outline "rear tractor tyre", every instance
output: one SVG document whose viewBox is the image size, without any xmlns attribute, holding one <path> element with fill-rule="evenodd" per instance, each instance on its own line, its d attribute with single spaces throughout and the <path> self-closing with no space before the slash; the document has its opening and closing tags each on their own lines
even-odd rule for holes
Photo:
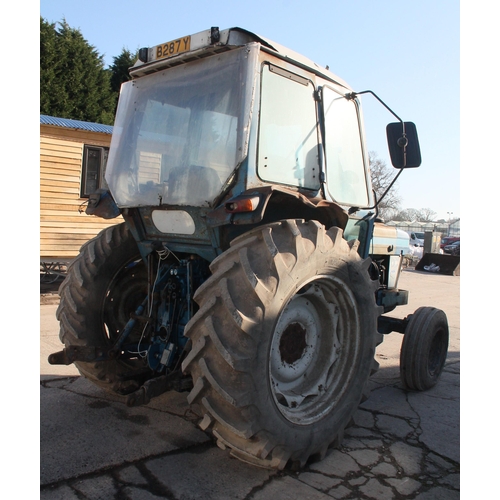
<svg viewBox="0 0 500 500">
<path fill-rule="evenodd" d="M 403 337 L 400 355 L 400 375 L 403 385 L 408 389 L 418 391 L 428 390 L 436 384 L 443 370 L 446 361 L 449 339 L 449 329 L 446 315 L 442 310 L 432 307 L 422 307 L 417 309 L 410 318 Z"/>
<path fill-rule="evenodd" d="M 184 371 L 192 376 L 194 387 L 188 397 L 189 403 L 196 406 L 203 416 L 200 426 L 212 432 L 221 448 L 229 448 L 233 456 L 259 466 L 282 469 L 288 464 L 301 467 L 311 458 L 323 458 L 330 445 L 339 444 L 345 428 L 367 392 L 368 377 L 379 367 L 374 358 L 375 348 L 382 338 L 377 332 L 377 317 L 381 313 L 375 302 L 376 281 L 369 279 L 370 259 L 362 260 L 357 253 L 357 243 L 344 241 L 340 228 L 327 230 L 320 223 L 289 220 L 257 228 L 234 240 L 229 249 L 211 264 L 212 275 L 194 295 L 201 308 L 188 324 L 184 333 L 191 339 L 191 350 L 182 365 Z"/>
<path fill-rule="evenodd" d="M 147 296 L 147 267 L 141 257 L 136 243 L 126 225 L 122 223 L 105 229 L 82 247 L 79 254 L 70 265 L 66 277 L 59 290 L 60 302 L 56 315 L 60 323 L 60 340 L 66 346 L 110 347 L 133 313 Z M 126 394 L 135 390 L 146 380 L 151 377 L 151 372 L 147 370 L 147 363 L 141 359 L 89 362 L 74 362 L 82 375 L 104 389 L 121 394 Z M 137 324 L 131 333 L 129 341 L 140 341 L 143 325 Z"/>
</svg>

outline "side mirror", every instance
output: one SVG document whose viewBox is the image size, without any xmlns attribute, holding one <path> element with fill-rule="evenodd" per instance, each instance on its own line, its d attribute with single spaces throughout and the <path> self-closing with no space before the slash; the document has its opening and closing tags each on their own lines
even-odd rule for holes
<svg viewBox="0 0 500 500">
<path fill-rule="evenodd" d="M 421 158 L 420 149 L 416 127 L 414 123 L 410 122 L 404 122 L 404 128 L 402 122 L 395 122 L 387 125 L 386 129 L 388 144 L 392 165 L 396 168 L 413 168 L 421 166 Z"/>
</svg>

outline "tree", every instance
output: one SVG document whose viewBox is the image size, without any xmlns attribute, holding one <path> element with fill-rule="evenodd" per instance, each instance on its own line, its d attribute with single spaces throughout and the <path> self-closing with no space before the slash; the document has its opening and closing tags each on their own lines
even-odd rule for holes
<svg viewBox="0 0 500 500">
<path fill-rule="evenodd" d="M 51 114 L 50 110 L 56 106 L 56 101 L 61 92 L 60 82 L 56 75 L 56 69 L 58 62 L 57 39 L 55 24 L 52 24 L 40 18 L 40 112 L 43 114 Z"/>
<path fill-rule="evenodd" d="M 398 213 L 395 217 L 394 220 L 401 221 L 407 221 L 414 222 L 419 221 L 420 214 L 418 210 L 412 208 L 408 208 L 400 211 Z"/>
<path fill-rule="evenodd" d="M 129 68 L 133 66 L 137 59 L 137 53 L 133 53 L 124 47 L 121 53 L 118 57 L 113 57 L 113 63 L 110 67 L 111 73 L 111 78 L 110 82 L 112 91 L 119 94 L 122 83 L 130 80 L 131 78 L 129 74 Z"/>
<path fill-rule="evenodd" d="M 377 200 L 381 200 L 379 207 L 379 213 L 382 218 L 389 219 L 399 211 L 400 203 L 400 198 L 397 194 L 397 187 L 395 183 L 383 199 L 381 198 L 390 185 L 396 175 L 393 171 L 383 160 L 379 159 L 375 152 L 369 152 L 369 159 L 372 184 Z"/>
<path fill-rule="evenodd" d="M 393 215 L 392 220 L 397 221 L 407 221 L 416 222 L 414 221 L 423 222 L 441 222 L 439 221 L 435 221 L 436 213 L 429 208 L 423 208 L 418 210 L 416 209 L 411 208 L 402 210 Z"/>
<path fill-rule="evenodd" d="M 103 56 L 99 55 L 95 48 L 86 41 L 79 30 L 71 28 L 64 19 L 57 27 L 40 17 L 40 113 L 61 117 L 107 124 L 113 124 L 116 99 L 115 95 L 112 91 L 110 82 L 111 72 L 104 69 Z"/>
<path fill-rule="evenodd" d="M 437 214 L 436 212 L 429 208 L 421 208 L 419 212 L 419 220 L 422 222 L 434 222 L 435 219 Z"/>
<path fill-rule="evenodd" d="M 115 113 L 116 111 L 121 85 L 125 82 L 130 80 L 129 68 L 132 67 L 137 59 L 137 53 L 134 54 L 124 47 L 121 53 L 118 57 L 113 57 L 113 63 L 110 67 L 111 77 L 110 79 L 111 89 L 115 96 Z"/>
</svg>

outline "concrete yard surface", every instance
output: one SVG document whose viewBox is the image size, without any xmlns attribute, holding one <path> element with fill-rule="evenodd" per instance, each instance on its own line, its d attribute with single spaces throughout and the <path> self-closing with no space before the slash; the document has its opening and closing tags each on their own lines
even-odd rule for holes
<svg viewBox="0 0 500 500">
<path fill-rule="evenodd" d="M 49 353 L 62 349 L 58 336 L 58 323 L 55 317 L 57 297 L 40 304 L 40 480 L 42 500 L 112 499 L 145 500 L 161 499 L 180 500 L 200 499 L 207 500 L 373 499 L 388 500 L 410 499 L 429 500 L 460 498 L 460 276 L 449 276 L 407 269 L 402 272 L 400 288 L 410 291 L 410 303 L 389 314 L 403 319 L 421 306 L 434 306 L 444 310 L 448 318 L 450 337 L 448 356 L 443 374 L 437 385 L 426 392 L 412 392 L 404 389 L 399 376 L 399 359 L 402 335 L 398 333 L 387 334 L 375 354 L 381 369 L 370 379 L 371 395 L 358 409 L 340 447 L 331 450 L 322 461 L 310 463 L 304 469 L 279 471 L 260 468 L 232 459 L 227 450 L 218 449 L 211 437 L 197 426 L 198 417 L 189 408 L 184 393 L 166 393 L 142 407 L 128 408 L 120 397 L 105 392 L 82 377 L 74 366 L 50 366 L 46 360 Z"/>
</svg>

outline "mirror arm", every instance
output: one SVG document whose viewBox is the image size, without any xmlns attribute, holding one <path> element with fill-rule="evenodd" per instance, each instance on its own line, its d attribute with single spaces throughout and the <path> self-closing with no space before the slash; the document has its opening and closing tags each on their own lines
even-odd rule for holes
<svg viewBox="0 0 500 500">
<path fill-rule="evenodd" d="M 405 125 L 404 121 L 400 117 L 380 98 L 371 90 L 364 90 L 366 91 L 348 93 L 345 96 L 346 99 L 351 100 L 355 99 L 359 95 L 368 93 L 372 95 L 402 124 L 403 133 L 402 137 L 398 141 L 398 145 L 403 148 L 404 160 L 404 165 L 406 165 L 406 147 L 408 143 L 408 140 L 406 136 Z M 403 170 L 402 168 L 394 178 L 379 200 L 375 199 L 375 204 L 373 207 L 369 207 L 369 209 L 378 209 L 379 205 L 384 198 L 397 180 Z"/>
<path fill-rule="evenodd" d="M 377 200 L 375 195 L 375 205 L 371 207 L 367 208 L 370 209 L 377 209 L 378 212 L 378 207 L 381 202 L 385 197 L 403 171 L 401 168 L 390 184 L 382 195 L 379 200 Z"/>
<path fill-rule="evenodd" d="M 404 123 L 402 119 L 390 108 L 387 105 L 383 100 L 376 95 L 373 91 L 369 90 L 364 90 L 366 91 L 347 93 L 349 94 L 345 94 L 345 98 L 349 100 L 353 100 L 356 96 L 363 94 L 369 93 L 373 95 L 393 116 L 397 118 L 397 120 L 401 122 L 403 126 L 403 132 L 404 130 Z"/>
<path fill-rule="evenodd" d="M 406 164 L 406 147 L 408 144 L 408 140 L 406 135 L 405 124 L 403 120 L 380 98 L 371 90 L 364 90 L 366 91 L 347 93 L 344 97 L 348 100 L 353 100 L 359 95 L 368 93 L 372 95 L 402 124 L 402 131 L 403 129 L 402 137 L 399 138 L 397 142 L 399 147 L 403 148 L 403 169 Z"/>
</svg>

